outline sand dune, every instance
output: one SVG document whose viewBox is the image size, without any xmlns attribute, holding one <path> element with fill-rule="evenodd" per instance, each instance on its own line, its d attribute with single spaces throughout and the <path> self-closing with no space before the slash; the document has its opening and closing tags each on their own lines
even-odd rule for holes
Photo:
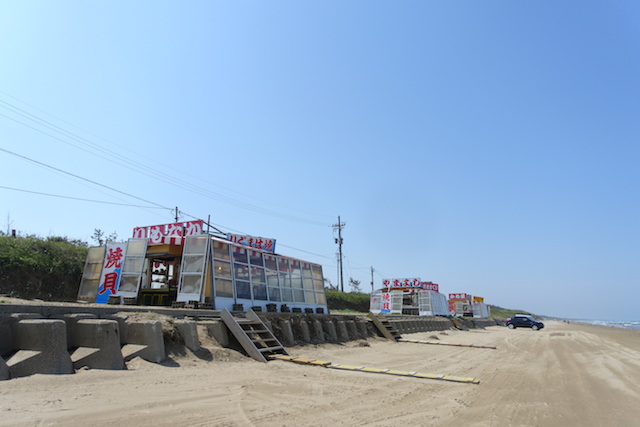
<svg viewBox="0 0 640 427">
<path fill-rule="evenodd" d="M 547 321 L 547 327 L 541 331 L 492 327 L 485 330 L 408 334 L 406 338 L 428 340 L 435 334 L 439 341 L 497 346 L 496 350 L 392 342 L 372 338 L 365 347 L 362 342 L 333 345 L 295 347 L 288 349 L 292 355 L 352 365 L 478 378 L 479 385 L 395 376 L 334 370 L 279 361 L 263 364 L 218 347 L 211 340 L 203 343 L 211 352 L 197 356 L 189 352 L 175 352 L 163 367 L 137 359 L 130 362 L 127 371 L 82 370 L 74 375 L 55 376 L 39 375 L 0 382 L 0 426 L 252 426 L 311 425 L 326 426 L 640 426 L 640 331 Z"/>
</svg>

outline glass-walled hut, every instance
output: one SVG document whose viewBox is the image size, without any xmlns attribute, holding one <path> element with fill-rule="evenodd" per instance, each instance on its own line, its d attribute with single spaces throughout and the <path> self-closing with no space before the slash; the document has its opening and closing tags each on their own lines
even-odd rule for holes
<svg viewBox="0 0 640 427">
<path fill-rule="evenodd" d="M 142 305 L 159 305 L 172 306 L 174 302 L 197 303 L 213 309 L 246 310 L 259 307 L 263 311 L 276 311 L 327 312 L 322 269 L 321 265 L 230 242 L 223 238 L 204 234 L 181 237 L 177 243 L 166 243 L 150 244 L 148 239 L 130 239 L 127 243 L 113 244 L 90 248 L 78 296 L 81 300 L 103 303 L 136 303 Z"/>
</svg>

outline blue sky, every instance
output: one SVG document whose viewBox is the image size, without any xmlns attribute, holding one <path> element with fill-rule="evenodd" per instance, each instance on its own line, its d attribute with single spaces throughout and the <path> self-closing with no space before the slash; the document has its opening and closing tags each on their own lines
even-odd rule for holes
<svg viewBox="0 0 640 427">
<path fill-rule="evenodd" d="M 0 224 L 25 234 L 60 235 L 89 241 L 95 227 L 128 238 L 134 227 L 172 222 L 176 206 L 185 220 L 209 217 L 220 230 L 276 238 L 277 252 L 323 264 L 325 276 L 337 285 L 335 224 L 339 215 L 344 223 L 344 277 L 360 280 L 369 292 L 372 266 L 376 289 L 384 278 L 416 277 L 438 283 L 443 293 L 464 292 L 485 297 L 487 303 L 543 314 L 581 318 L 637 319 L 640 294 L 639 251 L 640 105 L 640 5 L 635 1 L 483 1 L 327 1 L 323 2 L 7 1 L 0 4 Z M 126 205 L 108 204 L 30 193 L 26 191 Z"/>
</svg>

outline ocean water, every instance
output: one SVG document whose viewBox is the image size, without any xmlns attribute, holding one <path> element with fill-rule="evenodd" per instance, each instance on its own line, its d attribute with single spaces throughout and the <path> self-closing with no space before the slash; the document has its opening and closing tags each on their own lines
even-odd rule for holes
<svg viewBox="0 0 640 427">
<path fill-rule="evenodd" d="M 599 320 L 595 320 L 575 319 L 574 321 L 582 323 L 586 323 L 596 325 L 622 328 L 633 329 L 640 329 L 640 321 L 619 321 Z"/>
</svg>

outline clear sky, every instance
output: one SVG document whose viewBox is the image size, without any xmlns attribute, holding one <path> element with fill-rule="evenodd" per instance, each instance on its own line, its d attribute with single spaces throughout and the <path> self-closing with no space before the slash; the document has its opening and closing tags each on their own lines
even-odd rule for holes
<svg viewBox="0 0 640 427">
<path fill-rule="evenodd" d="M 178 206 L 181 220 L 206 219 L 223 231 L 276 238 L 276 252 L 322 264 L 326 278 L 338 284 L 334 223 L 343 219 L 345 289 L 349 277 L 359 280 L 364 291 L 371 291 L 371 266 L 376 289 L 384 278 L 417 278 L 438 283 L 442 293 L 464 292 L 484 297 L 487 303 L 543 314 L 579 318 L 638 319 L 640 294 L 640 143 L 640 1 L 373 1 L 55 1 L 3 0 L 0 7 L 0 224 L 26 235 L 61 236 L 90 241 L 95 227 L 128 239 L 134 227 L 172 222 Z"/>
</svg>

